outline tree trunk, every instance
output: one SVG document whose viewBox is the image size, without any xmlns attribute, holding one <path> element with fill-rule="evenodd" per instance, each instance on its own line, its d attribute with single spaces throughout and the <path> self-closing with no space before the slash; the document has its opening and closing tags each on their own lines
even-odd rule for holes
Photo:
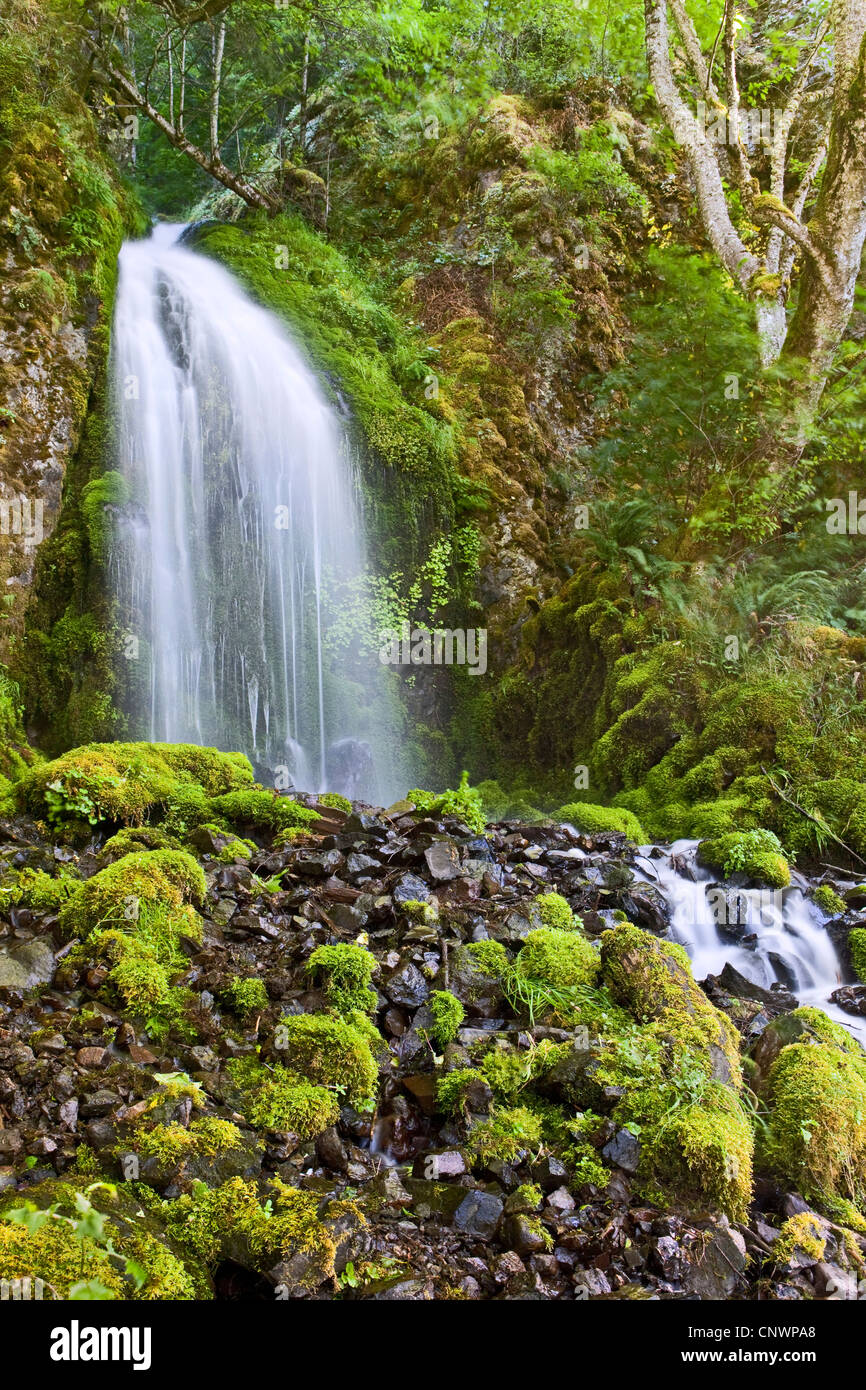
<svg viewBox="0 0 866 1390">
<path fill-rule="evenodd" d="M 220 23 L 212 42 L 213 61 L 212 66 L 212 81 L 210 107 L 210 150 L 212 158 L 217 158 L 219 153 L 219 112 L 222 63 L 224 53 L 226 26 L 224 18 Z"/>
<path fill-rule="evenodd" d="M 824 248 L 831 274 L 822 277 L 811 263 L 806 263 L 801 278 L 798 304 L 786 344 L 785 358 L 801 365 L 802 377 L 800 389 L 805 407 L 815 411 L 851 314 L 866 232 L 866 0 L 850 0 L 837 6 L 847 11 L 847 21 L 837 33 L 836 52 L 841 81 L 837 80 L 826 167 L 809 228 L 811 238 Z"/>
</svg>

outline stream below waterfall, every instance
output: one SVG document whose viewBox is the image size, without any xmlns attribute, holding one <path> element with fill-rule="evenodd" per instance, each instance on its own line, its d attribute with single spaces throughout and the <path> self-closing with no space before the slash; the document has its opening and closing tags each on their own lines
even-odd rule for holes
<svg viewBox="0 0 866 1390">
<path fill-rule="evenodd" d="M 127 242 L 121 252 L 112 352 L 117 424 L 116 467 L 128 484 L 131 500 L 123 508 L 109 573 L 126 627 L 124 687 L 132 734 L 153 740 L 211 745 L 248 754 L 260 773 L 307 791 L 334 791 L 386 805 L 404 792 L 412 773 L 398 767 L 399 713 L 365 620 L 367 559 L 361 499 L 349 431 L 280 321 L 253 301 L 226 269 L 178 242 L 183 226 L 158 225 L 148 239 Z"/>
<path fill-rule="evenodd" d="M 715 875 L 696 861 L 698 842 L 683 840 L 668 846 L 645 847 L 633 866 L 638 879 L 658 887 L 668 905 L 670 916 L 669 937 L 686 947 L 696 980 L 719 975 L 727 963 L 752 982 L 768 990 L 777 982 L 795 994 L 800 1004 L 817 1006 L 866 1044 L 866 1019 L 848 1014 L 830 1000 L 830 996 L 844 981 L 844 973 L 820 909 L 795 885 L 781 890 L 721 884 Z"/>
</svg>

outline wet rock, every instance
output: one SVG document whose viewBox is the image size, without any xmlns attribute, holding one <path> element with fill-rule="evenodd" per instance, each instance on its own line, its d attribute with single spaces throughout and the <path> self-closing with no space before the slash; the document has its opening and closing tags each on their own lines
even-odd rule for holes
<svg viewBox="0 0 866 1390">
<path fill-rule="evenodd" d="M 654 885 L 635 882 L 625 892 L 621 893 L 619 899 L 622 909 L 631 920 L 657 934 L 663 934 L 669 929 L 671 918 L 671 906 L 663 892 Z"/>
<path fill-rule="evenodd" d="M 684 1279 L 686 1289 L 692 1294 L 703 1300 L 719 1300 L 732 1298 L 738 1290 L 741 1278 L 746 1268 L 746 1245 L 742 1234 L 721 1223 L 713 1231 L 710 1239 L 706 1239 L 706 1233 L 698 1233 L 698 1238 L 690 1252 L 690 1263 Z"/>
<path fill-rule="evenodd" d="M 831 1000 L 846 1012 L 858 1016 L 866 1016 L 866 985 L 847 985 L 836 990 L 830 995 Z"/>
<path fill-rule="evenodd" d="M 743 976 L 731 963 L 727 962 L 718 977 L 708 976 L 710 982 L 735 997 L 756 1000 L 772 1015 L 795 1010 L 798 1004 L 796 997 L 783 987 L 774 987 L 768 990 Z"/>
<path fill-rule="evenodd" d="M 530 1171 L 532 1182 L 541 1187 L 544 1192 L 552 1192 L 561 1186 L 568 1180 L 568 1171 L 564 1164 L 559 1159 L 552 1155 L 547 1155 L 531 1166 Z"/>
<path fill-rule="evenodd" d="M 801 1037 L 808 1029 L 807 1022 L 788 1014 L 783 1014 L 774 1018 L 761 1035 L 750 1054 L 756 1066 L 755 1082 L 759 1088 L 764 1083 L 774 1062 L 783 1048 Z"/>
<path fill-rule="evenodd" d="M 336 1127 L 331 1126 L 316 1137 L 316 1152 L 320 1162 L 333 1171 L 345 1173 L 348 1167 L 348 1158 L 345 1146 L 339 1136 Z"/>
<path fill-rule="evenodd" d="M 479 1190 L 470 1191 L 455 1212 L 453 1223 L 456 1228 L 469 1235 L 484 1239 L 492 1239 L 498 1229 L 503 1213 L 503 1203 L 501 1199 L 490 1193 Z"/>
<path fill-rule="evenodd" d="M 394 903 L 401 905 L 406 902 L 416 901 L 427 902 L 431 896 L 430 890 L 424 881 L 415 875 L 408 873 L 402 876 L 393 890 Z"/>
<path fill-rule="evenodd" d="M 598 1108 L 601 1097 L 600 1087 L 594 1078 L 600 1064 L 591 1050 L 575 1042 L 538 1085 L 539 1089 L 565 1100 L 579 1110 Z"/>
<path fill-rule="evenodd" d="M 411 1205 L 414 1212 L 421 1220 L 436 1215 L 449 1222 L 465 1199 L 465 1188 L 453 1182 L 439 1182 L 431 1179 L 411 1177 L 406 1179 L 405 1185 L 409 1195 L 406 1205 Z"/>
<path fill-rule="evenodd" d="M 105 1047 L 87 1046 L 76 1051 L 75 1059 L 78 1065 L 87 1069 L 102 1068 L 108 1064 L 109 1055 Z"/>
<path fill-rule="evenodd" d="M 51 982 L 55 967 L 55 958 L 50 939 L 36 938 L 16 947 L 6 950 L 0 948 L 0 989 L 26 991 Z"/>
<path fill-rule="evenodd" d="M 638 1169 L 640 1158 L 640 1143 L 636 1136 L 624 1128 L 617 1131 L 613 1138 L 603 1147 L 602 1152 L 605 1159 L 629 1173 L 635 1173 Z"/>
<path fill-rule="evenodd" d="M 402 1277 L 398 1277 L 391 1280 L 376 1281 L 354 1295 L 373 1301 L 429 1301 L 434 1299 L 433 1280 Z"/>
<path fill-rule="evenodd" d="M 561 1186 L 548 1195 L 545 1205 L 555 1216 L 565 1216 L 574 1211 L 576 1204 L 574 1199 L 566 1186 Z"/>
<path fill-rule="evenodd" d="M 465 1159 L 462 1153 L 455 1148 L 445 1150 L 429 1150 L 417 1157 L 413 1167 L 413 1175 L 432 1180 L 438 1180 L 458 1177 L 468 1172 Z"/>
<path fill-rule="evenodd" d="M 509 1248 L 521 1255 L 526 1255 L 545 1250 L 548 1242 L 542 1229 L 530 1218 L 522 1213 L 507 1218 L 504 1224 L 503 1239 Z"/>
<path fill-rule="evenodd" d="M 447 882 L 457 877 L 460 873 L 460 855 L 456 844 L 451 840 L 438 840 L 424 851 L 424 858 L 429 872 L 436 882 Z"/>
<path fill-rule="evenodd" d="M 430 993 L 428 984 L 418 968 L 411 962 L 407 962 L 403 967 L 392 975 L 383 986 L 384 992 L 391 1003 L 411 1009 L 417 1009 L 425 1002 Z"/>
</svg>

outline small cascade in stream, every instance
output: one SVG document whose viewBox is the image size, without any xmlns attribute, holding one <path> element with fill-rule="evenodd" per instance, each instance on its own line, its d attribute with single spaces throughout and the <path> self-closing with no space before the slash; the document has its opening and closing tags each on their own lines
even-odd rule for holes
<svg viewBox="0 0 866 1390">
<path fill-rule="evenodd" d="M 307 791 L 331 790 L 386 805 L 410 785 L 410 773 L 398 766 L 399 719 L 377 652 L 356 616 L 362 610 L 366 556 L 356 476 L 346 429 L 279 321 L 255 304 L 225 269 L 176 242 L 183 227 L 162 225 L 147 240 L 128 242 L 122 250 L 112 353 L 118 424 L 116 467 L 128 481 L 132 499 L 123 509 L 110 573 L 137 660 L 124 675 L 132 734 L 154 740 L 206 744 L 247 753 L 259 769 L 287 770 L 294 786 Z"/>
<path fill-rule="evenodd" d="M 800 1003 L 819 1007 L 866 1044 L 866 1020 L 848 1014 L 830 1001 L 830 995 L 844 980 L 838 956 L 819 911 L 796 886 L 780 890 L 741 887 L 720 883 L 717 876 L 696 862 L 697 841 L 680 841 L 639 857 L 634 865 L 641 878 L 659 888 L 670 907 L 670 937 L 686 948 L 696 980 L 720 974 L 727 962 L 750 981 L 767 989 L 778 981 L 796 995 Z"/>
</svg>

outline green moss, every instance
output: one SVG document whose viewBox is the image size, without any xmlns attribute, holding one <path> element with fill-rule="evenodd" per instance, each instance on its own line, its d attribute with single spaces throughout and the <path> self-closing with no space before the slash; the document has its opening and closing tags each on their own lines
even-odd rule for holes
<svg viewBox="0 0 866 1390">
<path fill-rule="evenodd" d="M 812 1214 L 807 1212 L 798 1214 L 786 1220 L 782 1225 L 779 1236 L 773 1245 L 773 1258 L 778 1263 L 785 1263 L 793 1258 L 797 1251 L 801 1251 L 816 1263 L 823 1260 L 826 1247 L 823 1224 Z"/>
<path fill-rule="evenodd" d="M 400 906 L 401 910 L 410 918 L 428 925 L 432 925 L 439 921 L 438 909 L 429 902 L 417 900 L 404 900 Z"/>
<path fill-rule="evenodd" d="M 26 907 L 38 912 L 55 912 L 63 906 L 79 885 L 79 880 L 62 872 L 59 876 L 53 877 L 42 870 L 24 868 L 10 882 L 6 882 L 0 890 L 0 900 L 3 904 Z"/>
<path fill-rule="evenodd" d="M 194 998 L 191 991 L 172 985 L 172 978 L 184 964 L 176 944 L 177 921 L 156 904 L 152 909 L 145 909 L 137 922 L 142 935 L 129 935 L 115 928 L 100 928 L 92 932 L 86 942 L 74 948 L 69 957 L 70 963 L 78 965 L 100 960 L 110 966 L 107 983 L 119 998 L 124 1011 L 136 1018 L 143 1018 L 149 1034 L 159 1041 L 173 1031 L 189 1042 L 194 1036 L 187 1017 L 188 1009 Z"/>
<path fill-rule="evenodd" d="M 524 1106 L 509 1108 L 496 1108 L 487 1119 L 474 1126 L 470 1134 L 467 1147 L 474 1163 L 484 1167 L 494 1160 L 510 1164 L 522 1156 L 536 1153 L 542 1145 L 542 1123 L 540 1117 Z"/>
<path fill-rule="evenodd" d="M 273 1131 L 293 1133 L 301 1140 L 313 1138 L 339 1119 L 339 1101 L 336 1090 L 312 1083 L 280 1066 L 268 1068 L 250 1058 L 230 1060 L 228 1067 L 230 1076 L 242 1091 L 244 1113 L 250 1124 Z"/>
<path fill-rule="evenodd" d="M 529 933 L 517 957 L 514 968 L 515 972 L 527 980 L 540 980 L 558 989 L 592 986 L 600 970 L 600 958 L 590 943 L 572 929 L 564 930 L 545 927 Z"/>
<path fill-rule="evenodd" d="M 671 1108 L 672 1095 L 660 1090 L 642 1113 L 647 1132 L 640 1135 L 646 1150 L 643 1163 L 651 1168 L 654 1180 L 667 1195 L 681 1200 L 690 1196 L 716 1205 L 735 1221 L 744 1221 L 751 1199 L 754 1138 L 749 1119 L 732 1088 L 712 1080 L 702 1089 L 698 1103 Z"/>
<path fill-rule="evenodd" d="M 637 817 L 628 810 L 594 805 L 587 803 L 575 802 L 562 806 L 556 813 L 556 820 L 570 823 L 577 829 L 588 835 L 592 835 L 610 832 L 624 833 L 633 843 L 646 844 L 648 839 Z"/>
<path fill-rule="evenodd" d="M 504 975 L 509 965 L 509 958 L 504 946 L 500 942 L 488 939 L 476 942 L 468 943 L 463 948 L 478 972 L 490 978 L 499 979 Z"/>
<path fill-rule="evenodd" d="M 534 902 L 541 915 L 543 927 L 568 931 L 580 929 L 582 925 L 581 919 L 574 914 L 566 899 L 559 894 L 554 892 L 538 895 Z"/>
<path fill-rule="evenodd" d="M 106 841 L 100 854 L 100 861 L 111 861 L 122 857 L 127 854 L 145 850 L 178 848 L 176 840 L 158 826 L 139 826 L 120 830 Z"/>
<path fill-rule="evenodd" d="M 652 1025 L 653 1033 L 665 1042 L 674 1063 L 688 1055 L 698 1059 L 708 1076 L 720 1070 L 737 1086 L 741 1079 L 738 1036 L 730 1020 L 710 1003 L 693 978 L 688 958 L 683 948 L 677 944 L 659 940 L 631 923 L 622 923 L 602 935 L 602 970 L 615 1000 L 625 1005 L 639 1022 Z"/>
<path fill-rule="evenodd" d="M 318 798 L 319 804 L 335 809 L 343 811 L 348 815 L 352 813 L 352 805 L 350 800 L 341 794 L 337 793 L 326 793 Z"/>
<path fill-rule="evenodd" d="M 111 1262 L 107 1254 L 92 1243 L 79 1241 L 71 1227 L 51 1221 L 32 1234 L 21 1226 L 0 1218 L 0 1279 L 41 1278 L 58 1299 L 68 1299 L 71 1289 L 80 1282 L 96 1281 L 116 1299 L 131 1297 L 130 1287 L 115 1263 Z"/>
<path fill-rule="evenodd" d="M 193 857 L 184 851 L 162 849 L 129 854 L 99 872 L 80 886 L 60 911 L 60 925 L 68 934 L 85 937 L 96 928 L 107 925 L 128 925 L 139 920 L 144 909 L 158 905 L 171 911 L 175 931 L 196 932 L 196 919 L 190 903 L 203 901 L 206 889 L 203 871 Z"/>
<path fill-rule="evenodd" d="M 26 1206 L 43 1222 L 33 1231 L 9 1219 L 10 1209 L 23 1207 L 20 1194 L 9 1193 L 0 1212 L 0 1279 L 28 1277 L 44 1279 L 47 1298 L 69 1299 L 77 1285 L 94 1280 L 110 1298 L 124 1300 L 191 1300 L 211 1297 L 211 1289 L 201 1269 L 193 1260 L 187 1266 L 179 1256 L 178 1248 L 166 1238 L 161 1223 L 144 1210 L 136 1190 L 124 1184 L 93 1183 L 88 1177 L 48 1181 L 28 1190 Z M 84 1226 L 78 1203 L 83 1200 L 87 1210 Z"/>
<path fill-rule="evenodd" d="M 433 1026 L 431 1030 L 432 1041 L 440 1051 L 455 1038 L 465 1016 L 465 1011 L 461 1002 L 448 991 L 435 991 L 430 995 L 429 1005 L 433 1018 Z"/>
<path fill-rule="evenodd" d="M 854 972 L 860 981 L 866 983 L 866 928 L 855 928 L 849 933 L 848 941 Z"/>
<path fill-rule="evenodd" d="M 766 1133 L 762 1139 L 762 1156 L 773 1171 L 790 1183 L 808 1199 L 820 1203 L 825 1196 L 844 1198 L 862 1209 L 866 1200 L 866 1058 L 831 1041 L 817 1042 L 806 1040 L 784 1047 L 769 1071 L 767 1090 L 769 1113 Z"/>
<path fill-rule="evenodd" d="M 715 840 L 701 842 L 698 853 L 701 862 L 722 872 L 726 877 L 736 872 L 742 872 L 760 883 L 779 889 L 790 885 L 790 870 L 777 837 L 773 832 L 765 830 L 751 830 L 723 835 Z"/>
<path fill-rule="evenodd" d="M 315 811 L 294 801 L 290 797 L 260 788 L 245 788 L 213 797 L 209 803 L 214 813 L 232 825 L 262 828 L 275 832 L 284 832 L 291 829 L 305 829 L 316 824 L 319 818 Z"/>
<path fill-rule="evenodd" d="M 36 815 L 46 815 L 58 822 L 69 820 L 114 821 L 126 825 L 139 824 L 146 816 L 168 805 L 181 793 L 189 791 L 201 798 L 216 797 L 252 782 L 252 769 L 247 759 L 241 754 L 183 744 L 119 743 L 87 745 L 33 768 L 15 787 L 20 806 Z"/>
<path fill-rule="evenodd" d="M 484 832 L 486 824 L 481 795 L 477 788 L 470 787 L 468 773 L 463 771 L 459 787 L 455 790 L 438 794 L 427 792 L 417 788 L 409 791 L 407 795 L 409 801 L 413 802 L 418 810 L 433 816 L 453 816 L 478 833 Z"/>
<path fill-rule="evenodd" d="M 470 1088 L 485 1081 L 484 1073 L 475 1068 L 460 1068 L 447 1073 L 437 1079 L 436 1086 L 437 1109 L 448 1115 L 462 1116 L 466 1114 L 467 1096 Z"/>
<path fill-rule="evenodd" d="M 242 1135 L 234 1124 L 214 1116 L 206 1116 L 192 1120 L 188 1128 L 178 1123 L 158 1124 L 148 1129 L 138 1128 L 132 1141 L 132 1149 L 142 1158 L 155 1160 L 163 1173 L 172 1173 L 191 1158 L 214 1159 L 219 1155 L 242 1147 Z M 123 1144 L 118 1154 L 129 1152 L 129 1145 Z"/>
<path fill-rule="evenodd" d="M 232 980 L 225 992 L 232 1009 L 246 1023 L 267 1010 L 270 1001 L 263 981 L 256 977 Z"/>
<path fill-rule="evenodd" d="M 377 1091 L 378 1069 L 371 1050 L 370 1025 L 362 1028 L 363 1016 L 355 1013 L 351 1020 L 329 1015 L 302 1015 L 282 1018 L 277 1031 L 277 1044 L 281 1053 L 281 1059 L 288 1070 L 320 1086 L 336 1088 L 344 1093 L 349 1103 L 358 1107 L 369 1107 L 373 1102 Z"/>
<path fill-rule="evenodd" d="M 308 959 L 306 968 L 313 978 L 323 979 L 325 997 L 329 1006 L 339 1013 L 345 1015 L 357 1010 L 363 1013 L 375 1012 L 377 997 L 369 982 L 377 966 L 376 958 L 366 949 L 354 944 L 337 944 L 317 947 Z"/>
<path fill-rule="evenodd" d="M 199 1184 L 191 1194 L 182 1196 L 170 1207 L 169 1230 L 180 1245 L 208 1264 L 216 1264 L 224 1252 L 241 1245 L 254 1269 L 266 1270 L 301 1253 L 308 1258 L 302 1282 L 312 1289 L 334 1275 L 335 1239 L 328 1225 L 320 1217 L 321 1200 L 318 1195 L 289 1187 L 277 1180 L 270 1185 L 268 1207 L 261 1201 L 255 1185 L 240 1178 L 233 1178 L 212 1191 Z M 360 1226 L 364 1219 L 352 1202 L 330 1202 L 325 1213 L 329 1222 L 336 1222 L 350 1214 Z"/>
<path fill-rule="evenodd" d="M 843 914 L 846 910 L 846 903 L 829 884 L 821 884 L 812 891 L 812 899 L 826 915 L 832 917 Z"/>
</svg>

